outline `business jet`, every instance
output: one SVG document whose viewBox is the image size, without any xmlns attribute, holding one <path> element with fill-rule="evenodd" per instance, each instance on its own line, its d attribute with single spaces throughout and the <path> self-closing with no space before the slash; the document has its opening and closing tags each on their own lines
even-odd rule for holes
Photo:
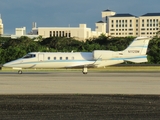
<svg viewBox="0 0 160 120">
<path fill-rule="evenodd" d="M 20 70 L 17 72 L 20 74 L 22 74 L 22 69 L 25 68 L 70 68 L 77 67 L 82 68 L 82 72 L 83 74 L 87 74 L 88 71 L 87 68 L 92 67 L 103 67 L 118 64 L 128 61 L 130 62 L 137 63 L 147 62 L 147 55 L 146 55 L 149 42 L 149 40 L 152 38 L 144 37 L 138 37 L 133 40 L 133 41 L 125 50 L 121 51 L 101 50 L 95 50 L 92 52 L 33 52 L 29 53 L 23 57 L 19 59 L 9 62 L 3 65 L 3 67 L 13 67 L 11 68 Z"/>
</svg>

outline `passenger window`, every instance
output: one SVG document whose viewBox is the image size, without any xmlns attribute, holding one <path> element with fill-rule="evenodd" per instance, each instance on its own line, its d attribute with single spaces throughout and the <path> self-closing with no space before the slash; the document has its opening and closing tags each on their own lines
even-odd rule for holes
<svg viewBox="0 0 160 120">
<path fill-rule="evenodd" d="M 68 57 L 66 57 L 66 60 L 68 60 Z"/>
<path fill-rule="evenodd" d="M 50 57 L 48 57 L 48 60 L 50 60 Z"/>
<path fill-rule="evenodd" d="M 36 55 L 34 54 L 32 54 L 32 57 L 36 57 Z"/>
<path fill-rule="evenodd" d="M 54 60 L 56 60 L 56 57 L 54 57 Z"/>
<path fill-rule="evenodd" d="M 60 57 L 60 60 L 62 60 L 62 57 Z"/>
</svg>

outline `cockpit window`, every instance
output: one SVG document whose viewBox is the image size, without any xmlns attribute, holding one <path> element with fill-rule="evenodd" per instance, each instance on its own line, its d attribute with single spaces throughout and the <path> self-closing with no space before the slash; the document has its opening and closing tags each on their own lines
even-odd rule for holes
<svg viewBox="0 0 160 120">
<path fill-rule="evenodd" d="M 24 58 L 33 58 L 37 56 L 34 54 L 28 54 L 23 57 Z"/>
</svg>

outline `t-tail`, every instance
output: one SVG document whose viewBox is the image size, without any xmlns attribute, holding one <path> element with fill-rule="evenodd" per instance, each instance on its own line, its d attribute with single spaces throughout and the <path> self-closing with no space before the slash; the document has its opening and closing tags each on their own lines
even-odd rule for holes
<svg viewBox="0 0 160 120">
<path fill-rule="evenodd" d="M 123 51 L 122 50 L 123 56 L 124 61 L 128 61 L 136 63 L 147 62 L 148 62 L 147 57 L 147 53 L 146 55 L 147 51 L 149 42 L 151 38 L 145 37 L 139 37 L 135 38 L 133 42 Z"/>
</svg>

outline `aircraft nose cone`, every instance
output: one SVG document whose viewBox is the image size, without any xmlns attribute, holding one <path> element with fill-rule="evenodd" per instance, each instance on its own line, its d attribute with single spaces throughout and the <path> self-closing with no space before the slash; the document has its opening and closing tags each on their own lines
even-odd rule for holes
<svg viewBox="0 0 160 120">
<path fill-rule="evenodd" d="M 2 67 L 9 67 L 9 64 L 7 63 L 5 64 L 3 64 Z"/>
<path fill-rule="evenodd" d="M 17 65 L 18 64 L 24 62 L 20 59 L 18 60 L 12 61 L 4 64 L 3 67 L 13 67 Z"/>
</svg>

